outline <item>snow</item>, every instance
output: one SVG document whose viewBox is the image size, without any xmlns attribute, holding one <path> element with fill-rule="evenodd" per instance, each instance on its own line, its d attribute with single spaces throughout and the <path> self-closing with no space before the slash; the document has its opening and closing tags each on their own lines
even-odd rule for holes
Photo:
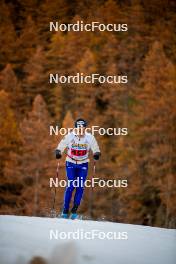
<svg viewBox="0 0 176 264">
<path fill-rule="evenodd" d="M 52 264 L 113 264 L 176 264 L 176 231 L 171 229 L 157 228 L 145 226 L 105 222 L 82 220 L 74 220 L 76 221 L 62 219 L 18 216 L 0 216 L 0 264 L 27 264 L 32 263 L 45 264 L 43 263 Z M 115 239 L 101 239 L 96 235 L 93 238 L 93 230 L 97 230 L 94 234 L 103 234 L 107 235 L 109 231 L 117 235 Z M 85 234 L 92 234 L 92 239 L 84 238 Z M 40 261 L 30 261 L 38 256 L 41 257 Z M 80 235 L 79 240 L 76 236 Z M 64 234 L 67 238 L 63 239 Z"/>
</svg>

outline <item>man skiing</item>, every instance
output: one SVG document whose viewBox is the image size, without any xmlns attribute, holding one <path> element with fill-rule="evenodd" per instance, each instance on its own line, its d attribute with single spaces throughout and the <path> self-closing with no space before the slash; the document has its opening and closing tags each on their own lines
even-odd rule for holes
<svg viewBox="0 0 176 264">
<path fill-rule="evenodd" d="M 77 210 L 80 204 L 83 195 L 84 187 L 83 187 L 87 177 L 88 171 L 88 164 L 89 160 L 88 157 L 90 148 L 93 153 L 94 160 L 98 160 L 101 154 L 99 147 L 95 138 L 92 134 L 86 132 L 87 122 L 83 119 L 77 119 L 75 123 L 75 128 L 72 132 L 67 134 L 60 142 L 57 147 L 56 152 L 56 159 L 60 159 L 65 148 L 67 152 L 66 163 L 66 173 L 69 183 L 66 188 L 64 198 L 64 204 L 62 213 L 61 217 L 65 218 L 69 218 L 69 213 L 70 203 L 74 189 L 76 189 L 74 197 L 74 202 L 73 206 L 71 210 L 71 214 L 70 219 L 77 219 Z M 75 188 L 75 180 L 77 180 L 79 184 Z"/>
</svg>

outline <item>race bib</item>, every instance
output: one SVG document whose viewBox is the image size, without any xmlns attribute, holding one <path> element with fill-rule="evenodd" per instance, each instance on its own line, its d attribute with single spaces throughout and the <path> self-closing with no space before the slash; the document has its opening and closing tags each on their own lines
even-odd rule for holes
<svg viewBox="0 0 176 264">
<path fill-rule="evenodd" d="M 76 156 L 85 156 L 87 154 L 87 150 L 83 150 L 71 149 L 71 155 Z"/>
</svg>

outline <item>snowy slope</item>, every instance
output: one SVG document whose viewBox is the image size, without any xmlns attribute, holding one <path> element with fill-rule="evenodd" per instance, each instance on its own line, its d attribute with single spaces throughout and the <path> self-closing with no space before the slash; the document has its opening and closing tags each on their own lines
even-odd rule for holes
<svg viewBox="0 0 176 264">
<path fill-rule="evenodd" d="M 125 264 L 176 264 L 176 231 L 164 229 L 116 223 L 89 221 L 56 219 L 32 217 L 10 216 L 0 216 L 0 264 L 24 264 L 28 263 L 53 264 Z M 60 240 L 58 234 L 72 234 L 68 232 L 77 232 L 74 234 L 89 232 L 93 230 L 98 230 L 98 235 L 100 231 L 106 234 L 110 231 L 119 235 L 114 239 L 100 239 L 100 237 L 95 237 L 91 240 L 83 238 L 83 239 L 75 237 Z M 32 262 L 31 259 L 37 256 L 41 256 L 43 260 Z M 56 237 L 49 237 L 54 233 Z"/>
</svg>

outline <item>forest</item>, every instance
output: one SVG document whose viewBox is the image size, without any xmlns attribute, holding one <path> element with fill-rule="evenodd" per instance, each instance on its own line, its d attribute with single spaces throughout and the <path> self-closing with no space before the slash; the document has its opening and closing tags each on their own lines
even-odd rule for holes
<svg viewBox="0 0 176 264">
<path fill-rule="evenodd" d="M 50 135 L 50 125 L 62 127 L 72 127 L 76 118 L 85 118 L 90 126 L 94 125 L 106 128 L 128 128 L 128 135 L 104 136 L 96 135 L 102 153 L 100 161 L 96 165 L 96 177 L 107 180 L 112 179 L 128 181 L 128 188 L 94 188 L 93 193 L 87 187 L 79 213 L 89 216 L 93 219 L 104 219 L 110 221 L 170 228 L 176 228 L 176 62 L 176 18 L 175 14 L 176 4 L 175 0 L 84 0 L 80 1 L 58 0 L 1 0 L 0 19 L 0 142 L 0 214 L 48 216 L 52 205 L 53 191 L 49 186 L 49 177 L 55 177 L 57 164 L 54 151 L 62 137 L 61 135 Z M 49 74 L 57 74 L 66 76 L 81 73 L 88 75 L 95 73 L 102 75 L 121 75 L 128 76 L 128 82 L 124 84 L 94 83 L 96 84 L 74 83 L 49 83 Z M 95 21 L 102 23 L 127 24 L 129 30 L 122 32 L 111 32 L 103 31 L 87 32 L 83 31 L 75 32 L 50 31 L 50 21 L 66 24 L 71 24 L 81 21 L 88 23 Z M 57 188 L 56 209 L 59 214 L 62 207 L 64 188 Z M 60 163 L 59 177 L 65 180 L 65 161 L 64 156 Z M 93 175 L 92 159 L 91 157 L 89 177 Z"/>
</svg>

